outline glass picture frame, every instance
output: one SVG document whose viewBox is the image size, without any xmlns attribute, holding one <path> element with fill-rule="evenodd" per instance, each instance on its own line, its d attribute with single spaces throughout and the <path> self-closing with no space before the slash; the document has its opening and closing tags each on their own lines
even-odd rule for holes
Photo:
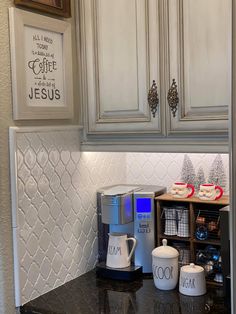
<svg viewBox="0 0 236 314">
<path fill-rule="evenodd" d="M 73 89 L 72 66 L 71 24 L 65 21 L 60 20 L 18 9 L 13 7 L 9 9 L 10 33 L 11 63 L 12 81 L 13 107 L 13 120 L 40 119 L 69 119 L 73 117 Z"/>
</svg>

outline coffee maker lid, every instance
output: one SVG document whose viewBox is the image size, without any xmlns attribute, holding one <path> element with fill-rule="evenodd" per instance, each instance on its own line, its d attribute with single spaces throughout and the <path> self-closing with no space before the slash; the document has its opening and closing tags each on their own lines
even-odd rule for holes
<svg viewBox="0 0 236 314">
<path fill-rule="evenodd" d="M 136 191 L 140 189 L 140 187 L 136 186 L 130 186 L 120 185 L 116 185 L 118 186 L 114 186 L 108 189 L 103 191 L 103 194 L 106 195 L 111 195 L 109 196 L 115 195 L 119 195 L 126 194 L 131 192 Z"/>
</svg>

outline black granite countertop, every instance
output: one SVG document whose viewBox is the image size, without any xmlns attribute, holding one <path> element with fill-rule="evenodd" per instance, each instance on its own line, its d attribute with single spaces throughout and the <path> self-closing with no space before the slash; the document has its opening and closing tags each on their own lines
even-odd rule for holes
<svg viewBox="0 0 236 314">
<path fill-rule="evenodd" d="M 94 270 L 93 270 L 38 298 L 24 305 L 21 309 L 21 313 L 28 314 L 94 314 L 98 313 L 103 314 L 113 313 L 128 314 L 136 313 L 141 314 L 151 314 L 155 313 L 172 314 L 207 313 L 222 314 L 231 312 L 224 304 L 223 292 L 222 288 L 212 287 L 208 287 L 206 295 L 199 297 L 191 297 L 180 294 L 177 290 L 167 291 L 161 291 L 156 288 L 152 279 L 142 279 L 131 282 L 124 282 L 111 280 L 107 279 L 97 278 Z"/>
</svg>

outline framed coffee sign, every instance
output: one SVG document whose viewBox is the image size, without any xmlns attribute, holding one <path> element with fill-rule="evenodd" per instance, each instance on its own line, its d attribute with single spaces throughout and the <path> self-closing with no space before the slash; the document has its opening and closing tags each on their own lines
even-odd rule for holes
<svg viewBox="0 0 236 314">
<path fill-rule="evenodd" d="M 19 6 L 28 7 L 26 8 L 36 9 L 40 11 L 58 15 L 68 18 L 69 17 L 71 17 L 71 7 L 70 0 L 14 0 L 15 5 Z"/>
<path fill-rule="evenodd" d="M 73 97 L 72 62 L 71 39 L 71 26 L 67 22 L 39 15 L 14 8 L 9 8 L 10 24 L 11 60 L 12 78 L 13 100 L 13 117 L 15 120 L 34 119 L 65 119 L 72 118 L 73 114 Z"/>
</svg>

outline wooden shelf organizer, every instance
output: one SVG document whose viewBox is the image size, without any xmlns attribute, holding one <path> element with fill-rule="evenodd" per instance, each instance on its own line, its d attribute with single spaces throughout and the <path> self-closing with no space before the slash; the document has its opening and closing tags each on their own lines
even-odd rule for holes
<svg viewBox="0 0 236 314">
<path fill-rule="evenodd" d="M 196 222 L 196 214 L 200 209 L 204 214 L 204 210 L 211 212 L 218 211 L 223 207 L 229 205 L 229 197 L 224 195 L 221 199 L 214 201 L 203 201 L 196 197 L 187 198 L 183 199 L 174 198 L 171 194 L 164 194 L 156 198 L 157 206 L 157 244 L 158 246 L 162 245 L 162 239 L 166 238 L 170 243 L 178 241 L 189 245 L 190 251 L 190 262 L 196 262 L 196 250 L 204 246 L 211 245 L 216 246 L 220 248 L 220 234 L 214 238 L 209 238 L 205 240 L 199 240 L 195 238 Z M 163 207 L 168 206 L 175 206 L 179 205 L 187 207 L 189 211 L 189 237 L 180 237 L 176 235 L 165 235 L 164 233 L 162 221 L 162 215 Z M 209 282 L 213 284 L 218 284 L 213 281 Z M 220 231 L 220 225 L 219 228 Z"/>
</svg>

